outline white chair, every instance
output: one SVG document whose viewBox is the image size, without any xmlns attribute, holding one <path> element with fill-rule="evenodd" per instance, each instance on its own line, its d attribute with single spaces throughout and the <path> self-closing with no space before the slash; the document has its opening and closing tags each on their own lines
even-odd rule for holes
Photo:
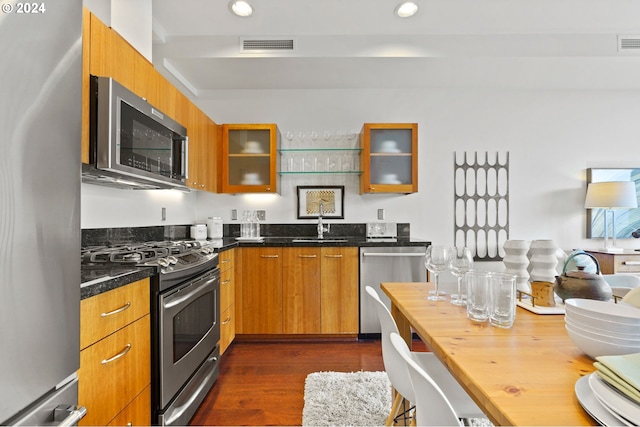
<svg viewBox="0 0 640 427">
<path fill-rule="evenodd" d="M 463 426 L 459 416 L 456 412 L 452 404 L 439 386 L 415 361 L 412 354 L 403 338 L 399 335 L 395 333 L 390 333 L 390 339 L 393 349 L 397 355 L 404 363 L 404 369 L 409 377 L 415 394 L 416 416 L 416 425 L 423 426 Z"/>
<path fill-rule="evenodd" d="M 383 360 L 386 372 L 393 387 L 398 393 L 395 398 L 386 425 L 392 425 L 395 419 L 401 414 L 400 409 L 403 405 L 403 398 L 410 402 L 415 403 L 414 390 L 404 361 L 393 348 L 389 336 L 393 333 L 399 334 L 397 326 L 387 306 L 382 302 L 377 293 L 372 287 L 368 286 L 365 289 L 376 308 L 377 315 L 381 325 L 381 337 Z M 435 381 L 454 407 L 457 415 L 461 418 L 486 418 L 486 416 L 435 355 L 430 352 L 411 352 L 412 359 Z"/>
<path fill-rule="evenodd" d="M 640 276 L 633 274 L 604 274 L 602 276 L 612 289 L 614 296 L 621 298 L 625 296 L 630 290 L 635 288 L 640 287 Z"/>
</svg>

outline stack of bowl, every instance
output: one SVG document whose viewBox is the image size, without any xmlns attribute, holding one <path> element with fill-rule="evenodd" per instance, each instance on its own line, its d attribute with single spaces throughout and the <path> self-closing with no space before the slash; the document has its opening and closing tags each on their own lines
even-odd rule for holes
<svg viewBox="0 0 640 427">
<path fill-rule="evenodd" d="M 640 352 L 640 308 L 621 302 L 617 303 L 587 299 L 566 299 L 565 304 L 565 325 L 568 333 L 575 345 L 592 358 L 604 355 L 620 355 Z"/>
</svg>

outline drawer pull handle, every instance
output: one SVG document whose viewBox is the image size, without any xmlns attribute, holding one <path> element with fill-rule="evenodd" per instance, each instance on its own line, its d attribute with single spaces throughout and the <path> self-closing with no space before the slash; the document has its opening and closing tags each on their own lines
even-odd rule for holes
<svg viewBox="0 0 640 427">
<path fill-rule="evenodd" d="M 131 345 L 130 343 L 126 345 L 126 346 L 121 352 L 108 359 L 101 360 L 101 364 L 104 365 L 108 363 L 112 362 L 122 357 L 127 354 L 130 350 L 131 349 Z"/>
<path fill-rule="evenodd" d="M 640 265 L 640 261 L 623 261 L 622 264 L 625 265 Z"/>
<path fill-rule="evenodd" d="M 221 282 L 222 285 L 227 284 L 231 282 L 231 279 L 227 279 L 229 280 L 225 280 Z"/>
<path fill-rule="evenodd" d="M 330 255 L 329 256 L 328 254 L 324 256 L 327 258 L 342 258 L 343 256 L 342 254 Z"/>
<path fill-rule="evenodd" d="M 276 255 L 260 255 L 261 258 L 277 258 L 280 256 Z"/>
<path fill-rule="evenodd" d="M 299 258 L 315 258 L 318 256 L 314 255 L 298 255 Z"/>
<path fill-rule="evenodd" d="M 228 324 L 231 320 L 230 316 L 229 318 L 228 316 L 222 323 L 222 325 L 224 325 Z"/>
<path fill-rule="evenodd" d="M 230 259 L 225 259 L 221 260 L 221 263 L 229 263 L 230 261 Z"/>
<path fill-rule="evenodd" d="M 130 307 L 131 306 L 131 302 L 127 302 L 125 305 L 119 308 L 109 312 L 101 313 L 100 317 L 105 317 L 119 313 L 124 311 Z"/>
</svg>

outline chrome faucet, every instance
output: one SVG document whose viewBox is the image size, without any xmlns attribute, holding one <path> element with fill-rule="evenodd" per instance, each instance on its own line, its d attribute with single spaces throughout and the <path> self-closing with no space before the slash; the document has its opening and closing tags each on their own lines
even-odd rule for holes
<svg viewBox="0 0 640 427">
<path fill-rule="evenodd" d="M 323 223 L 323 218 L 324 210 L 323 201 L 321 200 L 319 201 L 318 214 L 318 222 L 317 227 L 318 239 L 323 239 L 323 235 L 326 230 L 327 234 L 330 230 L 330 224 L 326 224 L 326 229 Z"/>
</svg>

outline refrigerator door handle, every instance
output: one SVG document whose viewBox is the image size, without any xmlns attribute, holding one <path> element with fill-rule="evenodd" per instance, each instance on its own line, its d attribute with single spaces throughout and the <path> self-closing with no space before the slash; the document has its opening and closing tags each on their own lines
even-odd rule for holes
<svg viewBox="0 0 640 427">
<path fill-rule="evenodd" d="M 54 421 L 57 422 L 56 426 L 65 427 L 70 426 L 77 425 L 78 421 L 83 418 L 86 414 L 87 410 L 84 406 L 66 405 L 62 404 L 57 406 L 54 410 Z"/>
</svg>

